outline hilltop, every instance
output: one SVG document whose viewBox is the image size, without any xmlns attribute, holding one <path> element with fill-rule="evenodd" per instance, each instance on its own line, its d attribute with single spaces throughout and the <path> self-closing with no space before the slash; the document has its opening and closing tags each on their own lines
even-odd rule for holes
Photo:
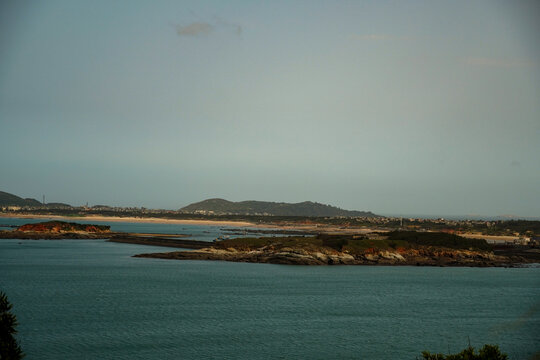
<svg viewBox="0 0 540 360">
<path fill-rule="evenodd" d="M 268 202 L 260 201 L 250 201 L 232 202 L 224 199 L 214 198 L 191 204 L 180 209 L 180 212 L 195 214 L 218 215 L 259 215 L 282 216 L 326 217 L 380 217 L 368 211 L 351 211 L 332 206 L 309 201 L 298 203 Z"/>
<path fill-rule="evenodd" d="M 58 202 L 44 204 L 36 199 L 30 198 L 23 198 L 6 192 L 0 191 L 0 207 L 10 207 L 37 208 L 65 209 L 72 208 L 72 206 L 68 204 L 62 203 L 56 203 Z"/>
<path fill-rule="evenodd" d="M 0 191 L 0 206 L 21 206 L 37 207 L 42 206 L 42 203 L 35 199 L 29 198 L 25 199 L 15 195 L 6 192 Z"/>
</svg>

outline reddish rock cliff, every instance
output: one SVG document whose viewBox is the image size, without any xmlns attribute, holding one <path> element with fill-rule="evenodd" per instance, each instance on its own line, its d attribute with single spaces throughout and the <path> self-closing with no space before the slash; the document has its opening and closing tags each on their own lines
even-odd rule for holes
<svg viewBox="0 0 540 360">
<path fill-rule="evenodd" d="M 73 223 L 58 221 L 50 221 L 46 222 L 31 224 L 26 224 L 19 227 L 16 231 L 31 232 L 36 232 L 59 233 L 68 232 L 72 233 L 76 232 L 95 233 L 101 233 L 110 232 L 110 226 L 100 225 L 83 224 Z"/>
</svg>

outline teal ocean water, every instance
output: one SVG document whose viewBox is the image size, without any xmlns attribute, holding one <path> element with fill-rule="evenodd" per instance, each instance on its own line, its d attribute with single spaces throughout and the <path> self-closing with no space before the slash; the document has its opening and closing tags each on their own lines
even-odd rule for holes
<svg viewBox="0 0 540 360">
<path fill-rule="evenodd" d="M 133 258 L 132 254 L 170 250 L 163 248 L 105 242 L 100 240 L 0 240 L 0 289 L 8 294 L 20 323 L 18 337 L 28 359 L 306 359 L 350 358 L 365 359 L 415 359 L 424 349 L 441 352 L 457 351 L 467 346 L 469 337 L 473 346 L 496 342 L 513 359 L 529 359 L 540 350 L 540 269 L 399 267 L 351 266 L 313 267 Z M 154 231 L 163 231 L 163 225 L 149 224 Z"/>
<path fill-rule="evenodd" d="M 204 226 L 184 224 L 166 224 L 146 223 L 112 222 L 89 220 L 81 220 L 77 219 L 72 221 L 78 223 L 87 224 L 110 225 L 111 231 L 124 232 L 152 233 L 171 234 L 182 234 L 189 235 L 189 238 L 205 241 L 213 241 L 217 236 L 231 234 L 223 229 L 233 229 L 233 227 L 220 225 L 221 226 Z M 12 226 L 18 226 L 29 223 L 35 223 L 53 220 L 44 218 L 39 219 L 11 218 L 0 217 L 0 230 L 7 230 L 12 229 Z M 229 236 L 234 238 L 234 235 Z"/>
</svg>

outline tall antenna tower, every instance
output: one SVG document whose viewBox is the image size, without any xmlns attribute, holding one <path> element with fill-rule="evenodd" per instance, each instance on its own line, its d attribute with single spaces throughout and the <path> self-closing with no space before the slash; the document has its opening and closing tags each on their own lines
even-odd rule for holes
<svg viewBox="0 0 540 360">
<path fill-rule="evenodd" d="M 42 198 L 43 198 L 42 204 L 45 205 L 45 196 L 44 193 Z"/>
</svg>

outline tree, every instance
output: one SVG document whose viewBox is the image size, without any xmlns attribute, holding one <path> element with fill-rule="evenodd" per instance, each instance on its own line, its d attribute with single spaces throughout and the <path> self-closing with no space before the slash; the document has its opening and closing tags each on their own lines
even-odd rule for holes
<svg viewBox="0 0 540 360">
<path fill-rule="evenodd" d="M 496 345 L 492 345 L 486 344 L 480 349 L 478 354 L 475 353 L 474 348 L 469 345 L 468 347 L 457 354 L 451 354 L 447 355 L 439 354 L 432 354 L 426 351 L 422 352 L 423 359 L 426 360 L 508 360 L 508 355 L 501 353 L 499 347 Z"/>
<path fill-rule="evenodd" d="M 24 355 L 19 345 L 14 336 L 17 332 L 16 327 L 18 323 L 15 316 L 10 311 L 12 306 L 9 302 L 5 293 L 0 292 L 0 360 L 15 360 L 22 359 Z"/>
</svg>

